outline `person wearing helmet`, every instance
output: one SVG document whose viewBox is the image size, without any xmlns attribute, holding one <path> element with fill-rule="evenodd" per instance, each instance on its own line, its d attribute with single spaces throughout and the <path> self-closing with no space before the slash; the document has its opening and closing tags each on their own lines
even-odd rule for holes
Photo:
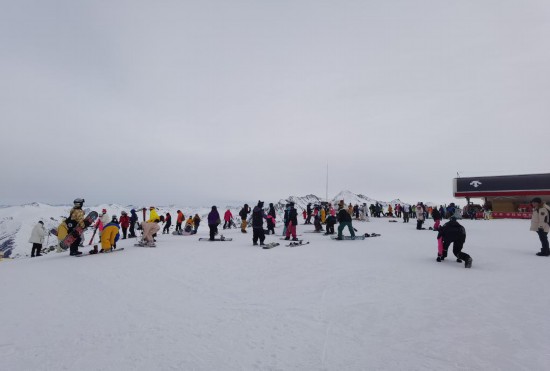
<svg viewBox="0 0 550 371">
<path fill-rule="evenodd" d="M 78 226 L 85 228 L 84 220 L 86 215 L 82 209 L 85 200 L 81 198 L 74 199 L 74 205 L 70 212 L 69 217 L 65 221 L 67 228 L 67 233 L 71 233 L 72 229 Z M 77 250 L 82 240 L 82 236 L 79 236 L 73 243 L 70 247 L 70 255 L 80 255 L 83 253 Z"/>
</svg>

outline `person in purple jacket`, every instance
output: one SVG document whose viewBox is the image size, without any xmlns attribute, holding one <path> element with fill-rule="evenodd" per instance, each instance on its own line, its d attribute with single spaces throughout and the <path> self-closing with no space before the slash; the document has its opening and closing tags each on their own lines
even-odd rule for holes
<svg viewBox="0 0 550 371">
<path fill-rule="evenodd" d="M 208 223 L 210 230 L 210 241 L 214 241 L 215 240 L 215 236 L 218 232 L 218 226 L 221 222 L 219 213 L 216 206 L 212 206 L 211 212 L 208 215 Z"/>
</svg>

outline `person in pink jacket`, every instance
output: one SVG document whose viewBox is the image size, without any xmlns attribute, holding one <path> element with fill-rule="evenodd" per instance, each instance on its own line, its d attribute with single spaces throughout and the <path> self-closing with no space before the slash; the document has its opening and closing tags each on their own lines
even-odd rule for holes
<svg viewBox="0 0 550 371">
<path fill-rule="evenodd" d="M 224 222 L 223 229 L 230 229 L 231 227 L 231 221 L 233 217 L 233 216 L 230 210 L 228 209 L 227 209 L 224 215 Z"/>
</svg>

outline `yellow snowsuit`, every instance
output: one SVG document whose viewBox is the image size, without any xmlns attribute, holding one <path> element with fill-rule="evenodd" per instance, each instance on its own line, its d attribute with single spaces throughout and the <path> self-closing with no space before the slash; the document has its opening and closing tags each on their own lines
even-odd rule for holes
<svg viewBox="0 0 550 371">
<path fill-rule="evenodd" d="M 324 225 L 326 218 L 326 210 L 323 208 L 322 207 L 320 213 L 321 223 L 323 223 Z"/>
<path fill-rule="evenodd" d="M 101 239 L 101 245 L 103 250 L 110 250 L 115 243 L 116 241 L 116 237 L 119 232 L 119 227 L 114 223 L 108 223 L 104 228 L 102 232 Z"/>
</svg>

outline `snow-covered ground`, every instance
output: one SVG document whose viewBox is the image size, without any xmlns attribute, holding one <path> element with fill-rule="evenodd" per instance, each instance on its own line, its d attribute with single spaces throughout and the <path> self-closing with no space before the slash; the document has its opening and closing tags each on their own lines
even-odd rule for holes
<svg viewBox="0 0 550 371">
<path fill-rule="evenodd" d="M 451 259 L 437 264 L 435 232 L 415 230 L 415 223 L 389 223 L 387 219 L 373 219 L 368 223 L 354 223 L 360 232 L 381 232 L 382 237 L 356 241 L 333 241 L 320 234 L 301 233 L 310 245 L 292 248 L 282 245 L 267 251 L 251 245 L 251 233 L 244 235 L 238 230 L 223 231 L 233 242 L 199 242 L 197 238 L 207 236 L 207 227 L 202 225 L 197 236 L 158 235 L 158 248 L 134 248 L 132 239 L 119 242 L 122 252 L 76 258 L 64 253 L 51 253 L 41 258 L 0 261 L 3 324 L 0 333 L 1 370 L 429 370 L 548 370 L 550 366 L 550 341 L 549 298 L 550 258 L 535 256 L 541 243 L 524 220 L 463 221 L 468 233 L 464 250 L 475 259 L 471 270 Z M 267 241 L 281 242 L 278 236 L 268 236 Z M 299 225 L 300 233 L 313 227 Z"/>
</svg>

